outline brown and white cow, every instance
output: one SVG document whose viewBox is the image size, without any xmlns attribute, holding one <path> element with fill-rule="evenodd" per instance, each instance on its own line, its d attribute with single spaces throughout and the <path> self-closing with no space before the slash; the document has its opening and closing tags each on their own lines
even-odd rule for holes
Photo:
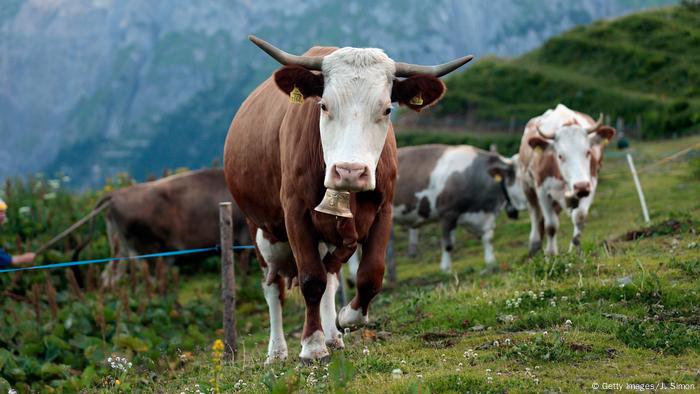
<svg viewBox="0 0 700 394">
<path fill-rule="evenodd" d="M 555 109 L 548 110 L 542 115 L 531 119 L 526 126 L 520 148 L 520 162 L 523 172 L 523 187 L 528 201 L 531 224 L 531 231 L 529 239 L 529 251 L 531 255 L 540 250 L 543 231 L 547 237 L 546 254 L 557 254 L 556 234 L 559 226 L 559 212 L 565 208 L 571 215 L 574 226 L 574 232 L 569 251 L 575 247 L 580 248 L 580 238 L 589 209 L 593 201 L 597 185 L 598 173 L 602 165 L 604 145 L 615 135 L 615 129 L 602 124 L 602 116 L 597 122 L 587 115 L 570 109 L 560 103 Z"/>
<path fill-rule="evenodd" d="M 302 363 L 329 357 L 328 348 L 344 348 L 339 328 L 356 328 L 367 323 L 369 303 L 381 288 L 384 269 L 384 255 L 390 233 L 394 182 L 397 170 L 396 145 L 390 117 L 393 102 L 398 102 L 418 111 L 439 101 L 446 88 L 438 78 L 468 62 L 472 57 L 465 57 L 440 66 L 428 67 L 395 62 L 379 49 L 313 47 L 302 56 L 291 55 L 258 38 L 251 37 L 252 41 L 284 66 L 254 90 L 240 107 L 229 129 L 225 147 L 225 171 L 228 184 L 234 198 L 247 218 L 265 276 L 263 287 L 270 314 L 270 338 L 267 362 L 287 358 L 287 348 L 282 325 L 282 302 L 284 298 L 284 278 L 289 282 L 296 277 L 306 304 L 306 310 L 300 356 Z M 359 244 L 364 246 L 364 254 L 359 268 L 357 294 L 336 316 L 335 295 L 339 283 L 337 273 Z M 351 192 L 350 203 L 353 219 L 317 212 L 313 209 L 321 202 L 326 188 Z"/>
<path fill-rule="evenodd" d="M 212 247 L 220 243 L 219 220 L 219 202 L 233 201 L 225 181 L 223 169 L 205 169 L 175 175 L 150 182 L 141 183 L 111 192 L 100 201 L 96 210 L 103 209 L 110 246 L 114 257 L 132 257 L 138 255 L 178 250 Z M 251 242 L 245 220 L 234 204 L 233 219 L 235 243 L 247 245 Z M 124 262 L 112 262 L 102 274 L 103 285 L 110 285 L 122 276 L 127 266 Z M 170 263 L 198 262 L 218 251 L 207 254 L 185 255 L 167 258 Z M 247 253 L 242 257 L 247 260 Z"/>
</svg>

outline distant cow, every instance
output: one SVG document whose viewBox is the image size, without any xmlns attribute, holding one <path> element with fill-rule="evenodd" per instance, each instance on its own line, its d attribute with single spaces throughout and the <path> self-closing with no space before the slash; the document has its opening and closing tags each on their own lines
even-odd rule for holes
<svg viewBox="0 0 700 394">
<path fill-rule="evenodd" d="M 394 201 L 393 217 L 394 223 L 409 227 L 410 236 L 409 253 L 414 255 L 417 238 L 417 228 L 427 223 L 439 222 L 442 233 L 442 254 L 440 268 L 447 273 L 451 270 L 451 252 L 454 241 L 454 231 L 458 224 L 464 225 L 482 241 L 487 272 L 495 269 L 495 257 L 492 244 L 497 214 L 505 207 L 509 217 L 517 218 L 518 210 L 524 210 L 527 204 L 522 189 L 516 164 L 517 154 L 512 160 L 468 145 L 454 146 L 433 144 L 402 148 L 398 150 L 399 170 Z M 353 275 L 354 257 L 350 264 L 351 280 Z"/>
<path fill-rule="evenodd" d="M 168 251 L 210 247 L 220 244 L 219 215 L 219 203 L 233 200 L 226 186 L 223 169 L 206 169 L 171 176 L 151 182 L 146 182 L 110 192 L 98 205 L 98 209 L 104 209 L 104 213 L 109 241 L 113 256 L 118 257 L 126 257 Z M 235 243 L 247 245 L 252 242 L 244 219 L 234 203 L 233 216 Z M 103 284 L 109 285 L 122 276 L 126 268 L 125 262 L 112 262 L 102 274 Z M 212 252 L 172 257 L 165 259 L 170 262 L 183 262 L 200 261 L 219 252 Z"/>
<path fill-rule="evenodd" d="M 427 67 L 395 62 L 379 49 L 313 47 L 303 56 L 291 55 L 262 40 L 252 37 L 252 41 L 284 66 L 254 90 L 240 107 L 229 129 L 225 150 L 225 171 L 229 187 L 255 235 L 256 250 L 266 276 L 263 287 L 270 314 L 270 337 L 267 362 L 286 358 L 288 352 L 282 324 L 282 304 L 284 297 L 284 281 L 297 277 L 306 306 L 300 356 L 303 362 L 325 359 L 329 356 L 328 348 L 344 348 L 339 328 L 357 328 L 367 323 L 369 303 L 381 288 L 384 269 L 384 256 L 391 228 L 391 215 L 396 173 L 396 145 L 390 118 L 393 102 L 398 102 L 418 111 L 439 101 L 446 88 L 438 78 L 465 64 L 472 57 L 465 57 L 441 66 Z M 335 295 L 339 283 L 337 273 L 359 244 L 364 246 L 364 254 L 359 267 L 357 293 L 353 300 L 336 314 Z M 350 193 L 349 200 L 353 217 L 349 218 L 317 212 L 313 209 L 322 201 L 326 189 Z"/>
<path fill-rule="evenodd" d="M 556 234 L 559 226 L 559 212 L 565 208 L 570 211 L 574 227 L 574 233 L 569 249 L 580 248 L 580 238 L 588 212 L 593 200 L 597 185 L 598 173 L 602 165 L 604 145 L 615 135 L 615 129 L 602 124 L 602 115 L 597 122 L 587 115 L 570 109 L 560 103 L 554 110 L 548 110 L 542 115 L 531 119 L 526 126 L 520 148 L 520 161 L 523 171 L 523 187 L 528 201 L 531 224 L 531 231 L 529 239 L 529 251 L 531 255 L 537 252 L 541 247 L 541 240 L 544 232 L 547 237 L 546 254 L 557 254 Z"/>
</svg>

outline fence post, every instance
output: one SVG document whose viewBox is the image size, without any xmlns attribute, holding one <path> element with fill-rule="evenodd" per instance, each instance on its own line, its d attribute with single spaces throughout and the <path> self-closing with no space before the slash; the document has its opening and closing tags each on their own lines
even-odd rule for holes
<svg viewBox="0 0 700 394">
<path fill-rule="evenodd" d="M 222 299 L 224 306 L 223 316 L 224 338 L 225 349 L 223 355 L 224 360 L 229 361 L 234 360 L 234 355 L 237 347 L 236 328 L 235 293 L 235 278 L 233 244 L 232 207 L 231 202 L 222 202 L 219 204 L 220 222 L 221 258 L 222 280 Z"/>
<path fill-rule="evenodd" d="M 644 218 L 646 224 L 650 224 L 650 220 L 648 211 L 641 185 L 639 180 L 637 174 L 631 155 L 628 153 L 626 155 L 629 167 L 632 174 L 633 178 L 638 194 Z"/>
</svg>

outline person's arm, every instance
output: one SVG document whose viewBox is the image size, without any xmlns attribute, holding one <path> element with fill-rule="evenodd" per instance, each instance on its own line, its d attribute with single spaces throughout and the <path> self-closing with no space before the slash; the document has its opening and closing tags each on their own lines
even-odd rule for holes
<svg viewBox="0 0 700 394">
<path fill-rule="evenodd" d="M 15 256 L 12 257 L 12 264 L 15 265 L 19 265 L 32 263 L 35 258 L 35 253 L 29 252 L 23 254 Z"/>
<path fill-rule="evenodd" d="M 1 248 L 0 250 L 0 269 L 3 269 L 8 267 L 13 264 L 13 258 L 3 250 Z"/>
</svg>

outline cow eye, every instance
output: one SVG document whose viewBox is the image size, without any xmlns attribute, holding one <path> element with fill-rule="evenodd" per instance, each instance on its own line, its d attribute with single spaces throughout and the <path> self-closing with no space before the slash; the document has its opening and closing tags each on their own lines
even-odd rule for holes
<svg viewBox="0 0 700 394">
<path fill-rule="evenodd" d="M 327 108 L 325 104 L 326 103 L 320 103 L 320 107 L 322 111 L 327 112 Z"/>
<path fill-rule="evenodd" d="M 591 156 L 591 152 L 589 149 L 586 153 L 586 157 L 590 157 Z"/>
<path fill-rule="evenodd" d="M 393 108 L 389 107 L 385 109 L 384 114 L 386 116 L 390 115 L 392 111 L 392 109 Z"/>
<path fill-rule="evenodd" d="M 564 156 L 561 154 L 559 154 L 558 157 L 560 161 L 564 161 Z"/>
</svg>

